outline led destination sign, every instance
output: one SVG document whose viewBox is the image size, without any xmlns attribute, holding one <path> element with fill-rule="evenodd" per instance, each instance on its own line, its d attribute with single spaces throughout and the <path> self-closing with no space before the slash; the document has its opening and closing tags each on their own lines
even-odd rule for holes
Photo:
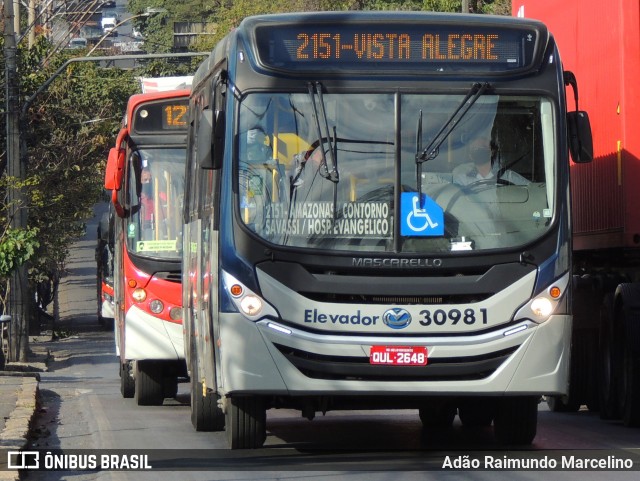
<svg viewBox="0 0 640 481">
<path fill-rule="evenodd" d="M 139 107 L 135 112 L 133 119 L 133 130 L 137 133 L 150 133 L 166 131 L 187 131 L 188 109 L 188 99 L 181 100 L 171 99 L 163 101 L 145 104 Z"/>
<path fill-rule="evenodd" d="M 374 25 L 349 24 L 336 26 L 321 25 L 305 26 L 261 26 L 256 29 L 256 37 L 260 59 L 264 65 L 274 68 L 319 70 L 327 67 L 344 70 L 367 70 L 382 65 L 387 68 L 412 69 L 426 69 L 432 71 L 511 71 L 527 67 L 532 63 L 537 43 L 538 33 L 534 28 L 528 27 L 521 29 L 495 27 L 404 24 L 393 28 Z"/>
</svg>

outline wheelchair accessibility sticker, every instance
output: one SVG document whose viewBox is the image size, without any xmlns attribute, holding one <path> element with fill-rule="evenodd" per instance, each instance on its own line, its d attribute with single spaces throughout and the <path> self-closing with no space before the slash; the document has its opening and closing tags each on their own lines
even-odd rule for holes
<svg viewBox="0 0 640 481">
<path fill-rule="evenodd" d="M 401 236 L 444 236 L 444 214 L 443 210 L 438 204 L 428 197 L 423 194 L 423 205 L 421 209 L 419 201 L 418 193 L 413 192 L 401 193 Z"/>
</svg>

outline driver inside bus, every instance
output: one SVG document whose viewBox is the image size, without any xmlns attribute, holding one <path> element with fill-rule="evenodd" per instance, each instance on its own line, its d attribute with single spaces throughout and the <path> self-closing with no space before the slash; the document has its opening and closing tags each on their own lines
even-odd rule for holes
<svg viewBox="0 0 640 481">
<path fill-rule="evenodd" d="M 507 169 L 503 169 L 499 160 L 499 150 L 497 142 L 489 137 L 481 137 L 474 138 L 468 146 L 467 151 L 469 162 L 460 165 L 454 168 L 452 173 L 453 177 L 453 182 L 458 185 L 464 186 L 479 182 L 497 179 L 513 185 L 525 185 L 530 182 L 521 175 L 514 171 Z"/>
</svg>

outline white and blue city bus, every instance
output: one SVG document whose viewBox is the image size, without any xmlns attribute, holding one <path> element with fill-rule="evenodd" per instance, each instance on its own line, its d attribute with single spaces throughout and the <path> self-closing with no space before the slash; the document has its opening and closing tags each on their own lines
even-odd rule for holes
<svg viewBox="0 0 640 481">
<path fill-rule="evenodd" d="M 192 422 L 197 430 L 226 430 L 231 448 L 257 448 L 265 442 L 267 409 L 297 408 L 307 419 L 327 410 L 416 408 L 425 426 L 449 426 L 457 413 L 463 425 L 493 425 L 497 440 L 507 443 L 530 444 L 536 433 L 538 402 L 542 394 L 566 394 L 570 353 L 570 269 L 569 148 L 577 161 L 588 161 L 591 138 L 585 113 L 567 111 L 564 85 L 573 84 L 577 104 L 575 78 L 563 69 L 553 37 L 540 22 L 503 17 L 391 12 L 318 12 L 248 17 L 216 46 L 194 76 L 190 105 L 183 240 L 183 295 L 186 359 L 191 378 Z"/>
</svg>

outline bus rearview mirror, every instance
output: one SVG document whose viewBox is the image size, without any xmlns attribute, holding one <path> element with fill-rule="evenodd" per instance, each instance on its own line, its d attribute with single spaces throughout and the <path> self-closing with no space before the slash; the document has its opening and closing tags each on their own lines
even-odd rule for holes
<svg viewBox="0 0 640 481">
<path fill-rule="evenodd" d="M 569 148 L 572 158 L 575 163 L 587 163 L 593 161 L 593 146 L 592 133 L 589 118 L 586 111 L 579 111 L 568 112 L 567 116 L 568 134 Z"/>
<path fill-rule="evenodd" d="M 204 109 L 201 115 L 198 123 L 197 142 L 197 163 L 201 169 L 217 169 L 221 168 L 224 149 L 224 141 L 225 119 L 224 111 L 216 111 L 215 113 L 209 109 Z"/>
<path fill-rule="evenodd" d="M 110 149 L 105 175 L 104 188 L 108 190 L 120 190 L 124 173 L 125 154 L 124 150 L 116 147 Z"/>
<path fill-rule="evenodd" d="M 201 114 L 198 122 L 197 143 L 197 150 L 196 157 L 198 166 L 202 169 L 213 169 L 213 111 L 209 109 L 205 109 Z"/>
<path fill-rule="evenodd" d="M 212 160 L 214 169 L 220 169 L 222 166 L 225 141 L 225 110 L 219 110 L 215 112 L 215 117 L 213 129 L 213 151 Z"/>
</svg>

